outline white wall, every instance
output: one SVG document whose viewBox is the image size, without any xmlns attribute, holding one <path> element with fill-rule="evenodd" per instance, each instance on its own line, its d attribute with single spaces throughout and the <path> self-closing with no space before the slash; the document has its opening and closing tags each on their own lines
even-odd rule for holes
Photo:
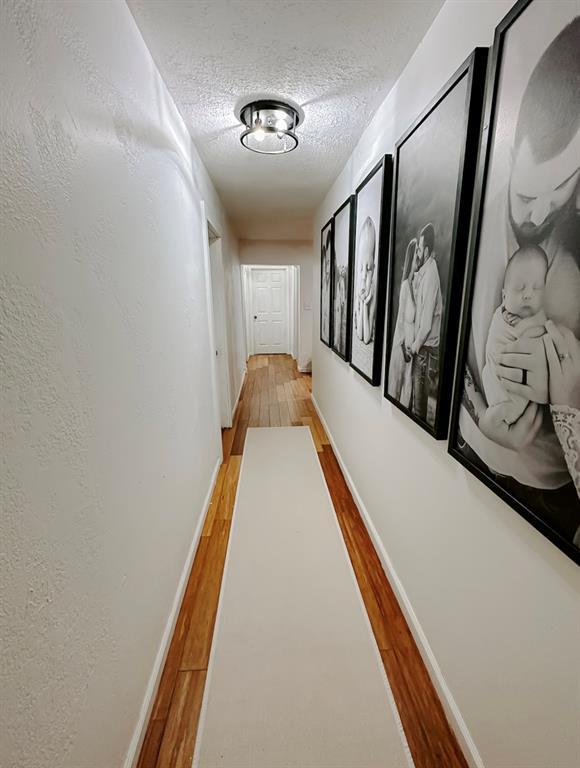
<svg viewBox="0 0 580 768">
<path fill-rule="evenodd" d="M 236 245 L 208 177 L 123 0 L 86 0 L 77 3 L 3 0 L 1 10 L 2 171 L 0 181 L 2 260 L 2 514 L 0 518 L 1 666 L 0 765 L 10 768 L 119 768 L 123 765 L 158 654 L 221 450 L 212 401 L 208 323 L 201 200 L 224 238 L 230 303 L 240 306 Z M 232 388 L 239 384 L 245 353 L 234 346 Z"/>
<path fill-rule="evenodd" d="M 296 265 L 300 267 L 300 310 L 299 314 L 300 334 L 300 341 L 298 361 L 299 370 L 310 370 L 312 358 L 313 310 L 313 295 L 312 272 L 314 262 L 312 241 L 288 240 L 240 240 L 239 247 L 239 260 L 241 264 L 286 265 Z"/>
<path fill-rule="evenodd" d="M 241 273 L 239 255 L 239 243 L 228 225 L 227 234 L 223 241 L 222 248 L 222 254 L 224 269 L 226 316 L 226 326 L 228 346 L 231 406 L 233 412 L 240 394 L 246 367 L 246 345 L 242 301 Z"/>
<path fill-rule="evenodd" d="M 206 170 L 192 142 L 191 147 L 194 184 L 199 189 L 205 204 L 205 213 L 213 229 L 221 239 L 226 313 L 226 323 L 231 404 L 233 409 L 240 391 L 246 366 L 246 355 L 245 338 L 243 326 L 241 272 L 239 268 L 239 242 Z"/>
<path fill-rule="evenodd" d="M 436 442 L 384 399 L 381 386 L 373 389 L 318 340 L 319 264 L 313 267 L 315 288 L 313 376 L 314 394 L 345 463 L 437 663 L 474 744 L 473 761 L 494 768 L 573 768 L 580 765 L 580 569 L 447 454 L 445 442 Z M 392 152 L 398 138 L 476 45 L 490 45 L 494 28 L 512 4 L 512 0 L 476 1 L 446 3 L 390 94 L 386 98 L 318 212 L 313 236 L 316 240 L 323 224 L 384 152 Z"/>
</svg>

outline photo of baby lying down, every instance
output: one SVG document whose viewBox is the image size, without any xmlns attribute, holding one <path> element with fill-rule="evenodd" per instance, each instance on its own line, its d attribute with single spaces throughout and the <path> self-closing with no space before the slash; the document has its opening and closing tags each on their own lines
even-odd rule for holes
<svg viewBox="0 0 580 768">
<path fill-rule="evenodd" d="M 502 353 L 506 345 L 528 336 L 537 338 L 543 332 L 538 330 L 544 327 L 547 319 L 543 309 L 543 300 L 548 268 L 547 255 L 541 247 L 534 245 L 527 245 L 518 249 L 509 260 L 505 271 L 502 292 L 502 301 L 495 311 L 491 322 L 486 345 L 486 362 L 482 374 L 484 392 L 489 406 L 505 403 L 509 405 L 504 410 L 504 421 L 511 425 L 523 414 L 529 402 L 526 398 L 506 390 L 497 372 L 497 355 Z"/>
<path fill-rule="evenodd" d="M 354 327 L 357 338 L 367 345 L 373 341 L 375 328 L 376 302 L 376 255 L 377 245 L 376 228 L 371 218 L 367 217 L 362 226 L 357 242 L 359 257 L 355 290 L 353 320 Z"/>
<path fill-rule="evenodd" d="M 392 159 L 387 156 L 373 168 L 356 190 L 356 211 L 354 231 L 354 248 L 352 272 L 353 285 L 351 306 L 350 361 L 353 368 L 375 387 L 380 382 L 383 330 L 384 297 L 386 286 L 386 261 L 388 254 L 388 214 L 383 209 L 389 195 L 383 195 L 384 188 L 389 189 L 392 178 Z"/>
</svg>

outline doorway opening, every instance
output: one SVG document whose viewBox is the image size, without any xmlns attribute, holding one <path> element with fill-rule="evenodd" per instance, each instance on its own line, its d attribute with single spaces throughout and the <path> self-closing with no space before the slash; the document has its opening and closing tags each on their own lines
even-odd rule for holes
<svg viewBox="0 0 580 768">
<path fill-rule="evenodd" d="M 247 356 L 265 354 L 290 354 L 294 359 L 298 359 L 300 337 L 299 318 L 300 294 L 300 267 L 295 265 L 242 265 L 242 280 Z"/>
<path fill-rule="evenodd" d="M 207 219 L 207 272 L 209 277 L 210 287 L 208 301 L 211 335 L 210 341 L 213 361 L 212 372 L 215 396 L 219 411 L 217 415 L 221 429 L 232 427 L 232 412 L 229 369 L 229 358 L 224 271 L 222 253 L 222 238 Z"/>
</svg>

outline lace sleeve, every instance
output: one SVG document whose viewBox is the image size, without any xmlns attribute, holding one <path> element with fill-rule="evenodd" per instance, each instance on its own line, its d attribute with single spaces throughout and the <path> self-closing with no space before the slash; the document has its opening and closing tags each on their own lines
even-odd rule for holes
<svg viewBox="0 0 580 768">
<path fill-rule="evenodd" d="M 576 488 L 577 492 L 580 498 L 580 410 L 575 408 L 561 405 L 551 405 L 550 409 L 556 434 L 562 446 L 569 472 Z"/>
</svg>

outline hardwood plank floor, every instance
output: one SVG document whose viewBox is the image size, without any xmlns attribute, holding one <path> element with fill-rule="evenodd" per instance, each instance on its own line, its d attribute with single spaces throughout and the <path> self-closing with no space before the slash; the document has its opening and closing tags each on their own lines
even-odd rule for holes
<svg viewBox="0 0 580 768">
<path fill-rule="evenodd" d="M 235 498 L 246 434 L 248 426 L 309 426 L 375 637 L 400 715 L 416 768 L 467 768 L 467 764 L 448 722 L 422 659 L 353 499 L 311 399 L 311 376 L 298 372 L 294 359 L 285 355 L 251 357 L 232 429 L 222 431 L 224 460 L 216 482 L 139 759 L 137 768 L 190 768 L 194 749 Z"/>
</svg>

